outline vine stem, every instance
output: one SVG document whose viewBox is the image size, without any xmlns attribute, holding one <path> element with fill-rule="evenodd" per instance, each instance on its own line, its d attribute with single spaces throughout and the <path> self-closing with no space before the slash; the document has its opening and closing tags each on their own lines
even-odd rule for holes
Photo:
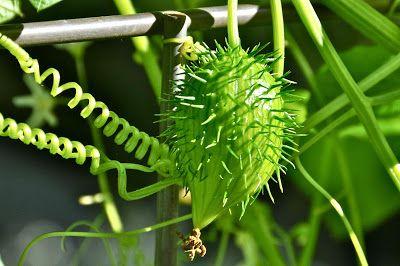
<svg viewBox="0 0 400 266">
<path fill-rule="evenodd" d="M 284 72 L 285 45 L 285 36 L 284 23 L 282 5 L 281 0 L 270 0 L 271 12 L 272 17 L 273 35 L 274 50 L 278 53 L 279 58 L 277 62 L 274 64 L 273 69 L 274 73 L 278 75 L 278 76 L 282 76 Z"/>
<path fill-rule="evenodd" d="M 137 50 L 137 54 L 133 54 L 133 59 L 138 59 L 143 66 L 148 78 L 154 93 L 158 101 L 161 99 L 161 82 L 162 76 L 160 67 L 158 65 L 158 60 L 157 56 L 151 48 L 150 42 L 148 36 L 139 36 L 137 37 L 132 37 L 131 39 L 132 43 Z M 120 14 L 125 15 L 129 15 L 136 14 L 136 11 L 132 1 L 130 0 L 114 0 L 114 3 L 118 10 Z M 134 56 L 137 55 L 137 57 Z"/>
<path fill-rule="evenodd" d="M 228 42 L 230 46 L 235 47 L 240 45 L 240 40 L 238 28 L 237 10 L 238 6 L 238 0 L 228 0 L 228 21 L 227 25 L 228 33 Z"/>
<path fill-rule="evenodd" d="M 341 174 L 343 182 L 343 186 L 345 191 L 348 205 L 349 212 L 349 216 L 350 220 L 354 227 L 354 230 L 361 244 L 362 248 L 365 248 L 363 232 L 362 224 L 361 220 L 360 211 L 355 197 L 355 193 L 350 171 L 349 160 L 347 160 L 345 151 L 343 147 L 343 142 L 335 132 L 334 137 L 334 142 L 337 143 L 339 148 L 335 149 L 337 161 L 338 161 L 339 170 Z"/>
<path fill-rule="evenodd" d="M 147 227 L 142 228 L 131 231 L 124 232 L 118 233 L 112 233 L 80 232 L 52 232 L 40 235 L 31 241 L 25 248 L 20 257 L 18 264 L 19 266 L 23 266 L 27 255 L 28 255 L 31 248 L 38 242 L 45 239 L 55 237 L 73 237 L 96 238 L 121 238 L 129 236 L 132 236 L 157 230 L 173 224 L 176 224 L 188 220 L 192 218 L 192 214 L 188 214 L 183 216 L 182 216 L 169 220 Z"/>
<path fill-rule="evenodd" d="M 219 245 L 215 262 L 214 266 L 223 266 L 223 264 L 226 252 L 228 246 L 228 242 L 230 233 L 228 230 L 222 230 L 222 233 Z"/>
<path fill-rule="evenodd" d="M 354 224 L 357 235 L 360 240 L 362 247 L 364 242 L 362 232 L 362 227 L 360 221 L 359 211 L 357 203 L 354 197 L 354 192 L 348 170 L 349 170 L 348 162 L 342 158 L 345 154 L 342 147 L 339 145 L 335 148 L 337 158 L 343 179 L 347 194 L 347 198 L 350 208 L 350 214 L 351 222 Z M 318 107 L 320 107 L 324 104 L 325 100 L 321 90 L 319 89 L 315 78 L 315 74 L 308 61 L 294 38 L 287 31 L 289 46 L 293 54 L 296 61 L 305 75 L 306 79 L 317 99 Z M 320 226 L 320 222 L 322 214 L 317 211 L 322 203 L 320 197 L 316 197 L 313 201 L 310 218 L 311 233 L 310 242 L 316 242 L 318 233 Z M 308 242 L 307 245 L 302 254 L 301 261 L 301 265 L 309 265 L 311 262 L 311 258 L 315 248 L 315 243 Z M 333 134 L 332 139 L 328 142 L 340 143 L 337 134 Z M 326 152 L 330 153 L 331 147 L 323 146 Z M 328 126 L 323 129 L 330 127 L 333 123 L 328 120 Z M 330 161 L 330 159 L 324 158 L 324 161 Z M 322 176 L 327 177 L 326 173 Z M 321 169 L 328 169 L 326 167 Z"/>
<path fill-rule="evenodd" d="M 322 204 L 322 198 L 319 194 L 312 198 L 312 203 L 308 220 L 309 231 L 307 243 L 302 250 L 299 259 L 299 266 L 307 266 L 311 264 L 314 255 L 320 229 L 322 216 L 322 213 L 318 211 Z M 306 58 L 297 42 L 288 29 L 286 29 L 286 38 L 288 42 L 288 47 L 306 79 L 309 86 L 319 105 L 323 103 L 324 99 L 322 94 L 319 90 L 315 78 L 315 74 L 311 66 Z M 327 165 L 331 160 L 331 141 L 329 141 L 322 151 L 321 158 L 321 169 L 323 169 L 323 177 L 327 176 L 326 174 L 329 169 Z M 326 180 L 320 180 L 321 183 Z"/>
<path fill-rule="evenodd" d="M 349 98 L 359 118 L 370 138 L 372 145 L 385 168 L 389 174 L 397 189 L 400 191 L 400 165 L 381 130 L 380 130 L 371 105 L 368 99 L 362 92 L 342 61 L 333 46 L 323 29 L 318 17 L 314 9 L 309 0 L 292 0 L 294 6 L 322 56 L 337 81 Z"/>
<path fill-rule="evenodd" d="M 314 256 L 316 247 L 318 240 L 321 224 L 322 217 L 323 213 L 319 210 L 323 207 L 323 197 L 317 193 L 312 199 L 312 204 L 309 217 L 308 219 L 309 227 L 308 239 L 305 246 L 302 250 L 301 255 L 299 259 L 299 266 L 307 266 L 312 264 L 312 260 Z M 326 180 L 329 175 L 328 173 L 330 169 L 328 166 L 331 161 L 333 160 L 332 151 L 333 142 L 329 139 L 324 146 L 324 148 L 321 153 L 321 163 L 320 161 L 321 169 L 320 175 L 321 173 L 320 183 L 324 184 L 328 180 Z"/>
<path fill-rule="evenodd" d="M 368 265 L 368 263 L 364 253 L 361 245 L 349 221 L 345 215 L 341 206 L 325 189 L 318 184 L 306 170 L 303 166 L 298 156 L 295 159 L 296 165 L 299 170 L 308 182 L 320 193 L 327 199 L 338 214 L 344 225 L 349 235 L 361 265 L 364 266 Z"/>
<path fill-rule="evenodd" d="M 339 126 L 348 120 L 356 115 L 354 109 L 350 109 L 334 120 L 327 125 L 300 147 L 299 151 L 299 155 L 303 153 L 307 150 L 313 145 L 325 136 L 331 132 Z M 396 100 L 400 99 L 400 90 L 396 90 L 391 92 L 383 94 L 378 96 L 370 97 L 369 100 L 372 106 L 386 104 L 390 103 Z"/>
<path fill-rule="evenodd" d="M 315 127 L 327 119 L 332 115 L 345 107 L 349 102 L 349 98 L 344 94 L 342 94 L 330 102 L 313 114 L 307 120 L 304 125 L 303 131 L 306 132 Z M 400 53 L 395 56 L 391 58 L 384 64 L 378 68 L 373 72 L 363 79 L 358 83 L 359 88 L 364 92 L 369 90 L 381 81 L 400 68 Z"/>
</svg>

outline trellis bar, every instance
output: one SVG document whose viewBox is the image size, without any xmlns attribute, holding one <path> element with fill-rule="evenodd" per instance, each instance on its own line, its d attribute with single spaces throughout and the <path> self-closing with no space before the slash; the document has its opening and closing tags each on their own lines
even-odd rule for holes
<svg viewBox="0 0 400 266">
<path fill-rule="evenodd" d="M 163 34 L 163 14 L 169 11 L 158 11 L 160 12 L 143 13 L 132 15 L 121 15 L 71 19 L 53 21 L 0 25 L 0 32 L 10 37 L 22 46 L 42 45 L 104 39 L 108 39 L 146 35 Z M 190 18 L 191 22 L 189 26 L 189 30 L 205 30 L 215 28 L 227 27 L 227 6 L 218 6 L 212 7 L 199 8 L 181 11 Z M 251 26 L 266 25 L 271 21 L 270 9 L 256 5 L 244 4 L 238 6 L 238 17 L 239 25 L 247 25 Z M 288 21 L 297 19 L 295 12 L 291 7 L 284 11 Z"/>
</svg>

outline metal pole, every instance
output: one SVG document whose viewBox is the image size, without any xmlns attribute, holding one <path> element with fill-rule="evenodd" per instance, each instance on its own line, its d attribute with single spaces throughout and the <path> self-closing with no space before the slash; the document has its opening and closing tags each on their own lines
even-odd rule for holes
<svg viewBox="0 0 400 266">
<path fill-rule="evenodd" d="M 182 70 L 180 66 L 181 60 L 179 50 L 181 43 L 168 42 L 164 44 L 164 48 L 162 58 L 162 97 L 168 100 L 172 96 L 172 86 L 174 81 L 178 81 L 184 78 Z M 177 265 L 177 225 L 171 225 L 156 232 L 156 239 L 155 262 L 155 266 L 173 266 Z M 179 186 L 174 186 L 163 190 L 157 194 L 157 221 L 159 222 L 178 217 L 178 198 Z M 164 24 L 164 39 L 173 38 L 183 38 L 187 36 L 187 31 L 190 24 L 190 18 L 183 13 L 177 12 L 162 12 Z M 161 101 L 161 114 L 169 110 L 169 101 Z M 170 126 L 171 121 L 160 122 L 160 130 L 161 132 Z"/>
<path fill-rule="evenodd" d="M 143 13 L 132 15 L 125 15 L 84 18 L 42 22 L 2 25 L 0 27 L 0 32 L 8 36 L 22 46 L 42 45 L 82 41 L 128 37 L 158 34 L 162 34 L 164 29 L 162 15 L 163 12 L 155 12 L 153 13 Z M 227 6 L 211 7 L 199 8 L 181 11 L 190 18 L 189 30 L 205 30 L 216 28 L 226 27 L 227 23 Z M 268 25 L 271 21 L 270 9 L 256 5 L 249 5 L 245 4 L 238 7 L 238 21 L 239 25 L 247 25 L 251 26 L 262 25 Z M 285 17 L 286 21 L 298 20 L 295 10 L 289 6 L 285 11 Z M 322 10 L 322 14 L 327 12 Z"/>
</svg>

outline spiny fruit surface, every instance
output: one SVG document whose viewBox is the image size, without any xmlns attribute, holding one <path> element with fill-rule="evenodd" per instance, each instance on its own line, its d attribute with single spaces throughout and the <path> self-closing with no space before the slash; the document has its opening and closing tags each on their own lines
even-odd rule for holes
<svg viewBox="0 0 400 266">
<path fill-rule="evenodd" d="M 202 229 L 229 208 L 239 205 L 244 209 L 254 195 L 258 193 L 268 181 L 274 172 L 282 169 L 279 163 L 282 153 L 283 140 L 286 133 L 288 116 L 283 107 L 282 79 L 276 79 L 270 74 L 271 70 L 270 64 L 273 60 L 266 55 L 258 54 L 258 48 L 248 53 L 239 47 L 235 48 L 218 46 L 218 50 L 200 53 L 198 61 L 184 66 L 185 78 L 176 83 L 172 103 L 172 108 L 166 115 L 175 122 L 165 133 L 175 155 L 178 172 L 182 177 L 191 193 L 194 228 Z"/>
</svg>

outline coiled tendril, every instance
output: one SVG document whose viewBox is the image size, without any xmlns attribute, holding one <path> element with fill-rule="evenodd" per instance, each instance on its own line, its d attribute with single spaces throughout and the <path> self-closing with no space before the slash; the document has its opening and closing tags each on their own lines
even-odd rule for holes
<svg viewBox="0 0 400 266">
<path fill-rule="evenodd" d="M 39 149 L 48 149 L 51 154 L 57 154 L 61 156 L 65 159 L 69 159 L 74 158 L 77 164 L 82 165 L 88 157 L 91 158 L 91 163 L 90 170 L 93 174 L 99 168 L 100 162 L 100 152 L 94 146 L 88 145 L 84 145 L 77 141 L 71 141 L 70 139 L 63 137 L 58 137 L 52 133 L 46 133 L 41 129 L 35 128 L 33 129 L 28 125 L 24 123 L 18 123 L 14 120 L 10 118 L 4 118 L 0 112 L 0 136 L 8 137 L 12 139 L 18 139 L 27 145 L 31 144 L 35 146 Z"/>
<path fill-rule="evenodd" d="M 148 154 L 147 164 L 158 172 L 163 175 L 171 175 L 174 166 L 171 159 L 168 145 L 164 144 L 160 144 L 156 138 L 152 137 L 145 133 L 140 131 L 135 127 L 129 124 L 127 120 L 121 118 L 107 107 L 105 103 L 98 101 L 89 93 L 84 93 L 80 85 L 75 82 L 70 82 L 60 85 L 60 74 L 58 70 L 54 68 L 49 68 L 41 74 L 38 60 L 32 59 L 26 51 L 6 36 L 0 33 L 0 45 L 7 49 L 18 61 L 22 70 L 26 73 L 34 75 L 35 80 L 38 84 L 42 84 L 46 79 L 52 76 L 51 95 L 55 97 L 68 90 L 74 89 L 75 93 L 71 100 L 68 102 L 68 106 L 72 109 L 78 106 L 79 102 L 86 101 L 85 106 L 81 111 L 80 115 L 85 119 L 95 112 L 95 109 L 99 109 L 100 113 L 94 121 L 95 128 L 103 128 L 103 134 L 108 137 L 115 135 L 114 140 L 116 144 L 121 145 L 125 144 L 123 149 L 130 154 L 136 149 L 134 156 L 136 159 L 141 160 Z"/>
<path fill-rule="evenodd" d="M 84 164 L 87 158 L 91 158 L 90 172 L 95 175 L 104 172 L 115 169 L 118 173 L 118 192 L 121 197 L 126 200 L 136 200 L 153 194 L 171 185 L 182 183 L 179 178 L 167 178 L 161 181 L 141 189 L 130 192 L 127 191 L 127 170 L 138 170 L 144 172 L 153 172 L 155 169 L 151 167 L 146 167 L 138 164 L 124 163 L 109 159 L 101 154 L 96 147 L 89 145 L 84 145 L 77 141 L 73 141 L 64 137 L 59 137 L 52 133 L 46 133 L 42 130 L 37 128 L 32 128 L 28 125 L 24 123 L 18 123 L 14 120 L 10 118 L 5 118 L 0 112 L 0 136 L 4 137 L 8 137 L 12 139 L 18 139 L 27 145 L 31 144 L 35 146 L 39 149 L 48 149 L 51 154 L 57 154 L 66 159 L 75 159 L 76 163 L 80 165 Z"/>
<path fill-rule="evenodd" d="M 90 145 L 84 145 L 77 141 L 73 141 L 64 137 L 59 137 L 51 133 L 46 133 L 40 129 L 31 127 L 24 123 L 18 123 L 10 118 L 5 118 L 0 112 L 0 136 L 8 137 L 19 140 L 26 144 L 31 144 L 40 149 L 48 149 L 51 154 L 57 154 L 66 159 L 75 159 L 77 164 L 84 164 L 87 158 L 91 159 L 90 172 L 94 175 L 115 169 L 118 173 L 118 193 L 124 200 L 136 200 L 153 194 L 171 185 L 181 184 L 181 179 L 170 177 L 149 186 L 131 192 L 127 192 L 127 170 L 138 170 L 144 172 L 151 172 L 156 171 L 165 176 L 171 176 L 174 166 L 170 158 L 169 147 L 165 144 L 160 144 L 157 139 L 149 136 L 145 133 L 130 125 L 127 121 L 108 109 L 103 102 L 96 101 L 92 95 L 83 92 L 82 88 L 75 82 L 66 83 L 60 86 L 60 74 L 55 68 L 49 68 L 42 74 L 40 73 L 38 61 L 31 58 L 26 51 L 0 32 L 0 45 L 7 49 L 11 54 L 15 56 L 24 72 L 29 74 L 33 74 L 36 82 L 42 84 L 49 76 L 53 76 L 51 95 L 55 97 L 66 90 L 75 89 L 75 94 L 68 104 L 69 108 L 75 108 L 79 102 L 86 100 L 88 104 L 81 110 L 81 116 L 87 118 L 97 108 L 101 110 L 101 114 L 93 122 L 98 129 L 104 127 L 103 132 L 106 136 L 111 136 L 117 133 L 114 139 L 119 146 L 125 143 L 125 151 L 130 152 L 136 149 L 135 158 L 141 160 L 149 153 L 148 163 L 149 167 L 138 164 L 126 163 L 121 163 L 115 160 L 110 160 L 95 147 Z"/>
</svg>

